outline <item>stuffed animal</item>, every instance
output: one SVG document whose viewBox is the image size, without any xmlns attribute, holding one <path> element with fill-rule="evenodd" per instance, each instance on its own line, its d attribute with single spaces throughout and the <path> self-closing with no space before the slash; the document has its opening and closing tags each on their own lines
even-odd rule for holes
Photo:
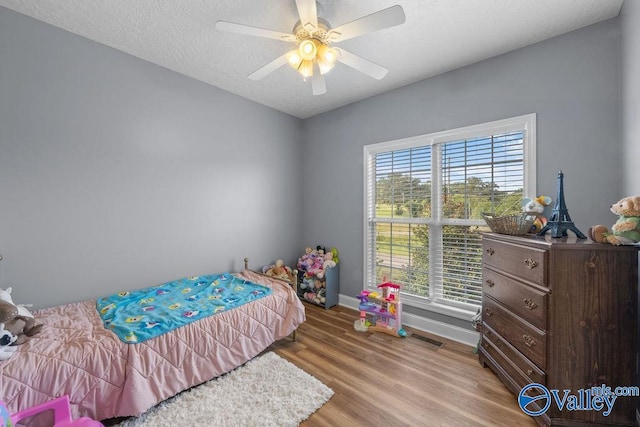
<svg viewBox="0 0 640 427">
<path fill-rule="evenodd" d="M 332 268 L 336 266 L 337 264 L 333 257 L 333 252 L 327 252 L 325 255 L 323 265 L 323 269 Z"/>
<path fill-rule="evenodd" d="M 326 293 L 325 282 L 318 280 L 317 279 L 315 283 L 316 293 L 314 299 L 313 297 L 313 302 L 317 304 L 324 304 L 326 300 Z"/>
<path fill-rule="evenodd" d="M 603 225 L 598 225 L 590 227 L 588 231 L 588 235 L 593 241 L 615 245 L 632 244 L 640 242 L 640 196 L 631 196 L 622 199 L 610 207 L 611 212 L 619 216 L 615 224 L 609 229 Z"/>
<path fill-rule="evenodd" d="M 291 269 L 284 264 L 284 260 L 278 259 L 274 265 L 265 272 L 266 275 L 277 278 L 293 282 L 293 274 Z"/>
<path fill-rule="evenodd" d="M 329 252 L 325 253 L 324 258 L 322 265 L 322 270 L 318 271 L 315 275 L 319 278 L 323 278 L 327 269 L 332 268 L 336 266 L 336 262 L 334 261 L 333 260 L 333 254 L 332 252 Z"/>
<path fill-rule="evenodd" d="M 531 233 L 536 233 L 540 231 L 545 226 L 547 222 L 547 218 L 543 216 L 544 209 L 551 204 L 551 198 L 547 196 L 540 196 L 534 199 L 524 198 L 522 204 L 523 212 L 535 215 L 536 218 L 529 231 Z"/>
<path fill-rule="evenodd" d="M 17 351 L 17 347 L 12 346 L 18 338 L 14 334 L 7 330 L 5 330 L 5 325 L 2 323 L 0 323 L 0 362 L 8 359 Z"/>
<path fill-rule="evenodd" d="M 317 254 L 315 256 L 311 257 L 306 261 L 308 261 L 306 271 L 308 276 L 316 276 L 317 274 L 322 272 L 322 268 L 324 260 L 324 257 Z"/>
<path fill-rule="evenodd" d="M 311 256 L 312 250 L 313 252 L 312 248 L 307 246 L 305 249 L 305 254 L 301 256 L 298 260 L 297 265 L 297 269 L 302 270 L 306 269 L 306 263 L 307 259 Z"/>
<path fill-rule="evenodd" d="M 299 288 L 303 290 L 308 289 L 312 290 L 314 287 L 314 278 L 310 277 L 305 274 L 305 275 L 302 276 L 302 280 L 299 284 Z"/>
<path fill-rule="evenodd" d="M 24 343 L 28 338 L 40 332 L 42 325 L 35 323 L 34 317 L 24 305 L 16 305 L 13 301 L 11 296 L 12 288 L 10 287 L 5 290 L 0 289 L 0 320 L 4 325 L 4 329 L 11 332 L 17 339 L 11 345 L 19 345 Z"/>
<path fill-rule="evenodd" d="M 338 252 L 337 248 L 333 247 L 331 248 L 332 258 L 332 259 L 336 264 L 339 263 Z"/>
</svg>

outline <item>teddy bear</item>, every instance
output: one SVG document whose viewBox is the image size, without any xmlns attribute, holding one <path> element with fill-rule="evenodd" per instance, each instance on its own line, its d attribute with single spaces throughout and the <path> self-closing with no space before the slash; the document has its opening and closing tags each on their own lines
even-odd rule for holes
<svg viewBox="0 0 640 427">
<path fill-rule="evenodd" d="M 632 244 L 640 242 L 640 196 L 626 197 L 610 206 L 610 211 L 619 216 L 615 224 L 609 229 L 603 225 L 598 225 L 590 227 L 587 234 L 593 241 L 615 245 Z"/>
<path fill-rule="evenodd" d="M 35 323 L 34 317 L 24 305 L 15 305 L 11 296 L 12 288 L 10 287 L 5 290 L 0 289 L 0 322 L 4 324 L 4 329 L 12 333 L 17 338 L 11 345 L 19 345 L 25 343 L 27 338 L 39 333 L 43 325 Z"/>
<path fill-rule="evenodd" d="M 293 274 L 291 269 L 285 265 L 283 259 L 278 259 L 273 266 L 264 273 L 269 276 L 293 282 Z"/>
</svg>

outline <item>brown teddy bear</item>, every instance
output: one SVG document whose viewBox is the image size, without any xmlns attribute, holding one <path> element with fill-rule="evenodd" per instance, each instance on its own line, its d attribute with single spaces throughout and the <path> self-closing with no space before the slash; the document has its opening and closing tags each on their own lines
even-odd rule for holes
<svg viewBox="0 0 640 427">
<path fill-rule="evenodd" d="M 620 216 L 609 232 L 607 227 L 603 225 L 597 225 L 589 228 L 588 233 L 589 237 L 593 240 L 600 243 L 606 243 L 614 245 L 633 244 L 640 242 L 640 196 L 631 196 L 622 199 L 610 207 L 611 212 Z"/>
<path fill-rule="evenodd" d="M 283 260 L 278 259 L 275 264 L 265 272 L 266 275 L 277 278 L 293 282 L 293 277 L 292 270 L 284 264 Z"/>
</svg>

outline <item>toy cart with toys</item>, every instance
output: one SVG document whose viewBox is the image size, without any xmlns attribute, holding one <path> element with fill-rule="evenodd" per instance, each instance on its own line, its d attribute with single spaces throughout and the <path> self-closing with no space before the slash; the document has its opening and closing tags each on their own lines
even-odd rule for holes
<svg viewBox="0 0 640 427">
<path fill-rule="evenodd" d="M 354 322 L 354 330 L 361 332 L 380 332 L 399 337 L 406 337 L 406 332 L 402 327 L 402 303 L 400 300 L 400 285 L 390 282 L 385 282 L 377 286 L 380 291 L 363 290 L 358 297 L 360 301 L 359 307 L 360 313 L 360 319 Z"/>
</svg>

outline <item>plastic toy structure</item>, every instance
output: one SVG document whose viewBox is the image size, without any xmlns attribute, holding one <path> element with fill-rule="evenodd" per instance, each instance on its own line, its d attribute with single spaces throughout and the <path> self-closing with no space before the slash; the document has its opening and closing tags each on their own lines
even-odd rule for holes
<svg viewBox="0 0 640 427">
<path fill-rule="evenodd" d="M 360 300 L 359 308 L 360 312 L 360 319 L 354 322 L 354 330 L 361 332 L 381 332 L 400 337 L 406 337 L 406 332 L 402 327 L 402 303 L 400 300 L 400 285 L 389 282 L 385 282 L 376 287 L 382 292 L 363 290 L 358 297 Z"/>
<path fill-rule="evenodd" d="M 0 415 L 4 415 L 4 419 L 0 418 L 4 426 L 14 426 L 22 420 L 49 410 L 53 410 L 54 422 L 53 427 L 103 427 L 103 424 L 98 421 L 93 420 L 87 417 L 83 417 L 73 420 L 71 415 L 71 411 L 68 394 L 33 407 L 13 414 L 7 417 L 8 413 L 3 402 L 0 400 Z"/>
</svg>

